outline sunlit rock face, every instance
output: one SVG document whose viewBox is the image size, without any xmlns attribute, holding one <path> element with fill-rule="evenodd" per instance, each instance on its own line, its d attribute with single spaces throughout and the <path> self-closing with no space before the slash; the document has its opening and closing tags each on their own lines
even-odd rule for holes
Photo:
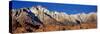
<svg viewBox="0 0 100 34">
<path fill-rule="evenodd" d="M 30 8 L 29 8 L 14 9 L 10 10 L 11 15 L 10 13 L 11 17 L 10 15 L 11 18 L 9 19 L 12 19 L 10 23 L 13 25 L 11 25 L 12 27 L 11 31 L 12 30 L 11 32 L 13 33 L 17 33 L 30 32 L 39 32 L 43 31 L 41 32 L 46 31 L 53 31 L 64 30 L 68 30 L 73 29 L 71 30 L 76 29 L 80 29 L 84 28 L 82 29 L 89 28 L 96 28 L 97 16 L 98 15 L 94 12 L 93 12 L 86 14 L 85 13 L 75 14 L 69 15 L 63 12 L 58 12 L 54 10 L 55 11 L 50 11 L 44 7 L 40 6 L 34 6 Z M 91 26 L 91 24 L 93 25 L 94 23 L 94 26 Z M 89 24 L 90 26 L 88 26 Z M 84 26 L 85 25 L 87 26 Z"/>
</svg>

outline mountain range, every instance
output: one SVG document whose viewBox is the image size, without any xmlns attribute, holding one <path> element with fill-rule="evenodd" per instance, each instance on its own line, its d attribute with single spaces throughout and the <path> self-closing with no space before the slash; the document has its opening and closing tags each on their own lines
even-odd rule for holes
<svg viewBox="0 0 100 34">
<path fill-rule="evenodd" d="M 70 15 L 63 12 L 57 12 L 56 10 L 52 11 L 49 10 L 44 7 L 40 6 L 34 6 L 30 8 L 24 8 L 16 9 L 12 9 L 9 11 L 10 15 L 9 13 L 10 17 L 10 20 L 11 18 L 10 23 L 11 28 L 10 31 L 11 33 L 15 33 L 18 32 L 16 33 L 23 32 L 36 32 L 47 31 L 51 31 L 66 30 L 71 30 L 69 29 L 70 27 L 71 26 L 75 26 L 76 28 L 75 29 L 82 29 L 81 28 L 81 26 L 80 25 L 84 23 L 87 24 L 89 23 L 90 25 L 91 23 L 96 24 L 97 22 L 97 14 L 95 12 L 87 13 L 89 14 L 82 13 L 74 14 L 70 14 Z M 92 27 L 93 26 L 90 27 L 89 24 L 87 28 L 91 28 L 96 28 L 96 25 L 95 25 Z M 71 27 L 73 28 L 73 29 L 75 28 Z M 83 29 L 85 29 L 84 27 Z"/>
</svg>

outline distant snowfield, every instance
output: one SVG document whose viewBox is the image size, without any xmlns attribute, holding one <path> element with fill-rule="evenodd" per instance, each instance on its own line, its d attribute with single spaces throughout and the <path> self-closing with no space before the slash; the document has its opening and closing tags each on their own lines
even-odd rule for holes
<svg viewBox="0 0 100 34">
<path fill-rule="evenodd" d="M 58 20 L 58 21 L 62 19 L 64 20 L 65 19 L 65 20 L 68 20 L 69 22 L 73 22 L 76 23 L 76 20 L 80 21 L 82 23 L 82 22 L 89 22 L 89 21 L 91 22 L 91 21 L 97 21 L 97 13 L 96 12 L 91 12 L 87 14 L 86 13 L 71 14 L 69 15 L 63 12 L 57 12 L 56 10 L 54 13 L 53 11 L 51 12 L 51 11 L 45 8 L 43 8 L 42 6 L 38 6 L 33 8 L 32 6 L 31 11 L 37 15 L 40 15 L 44 13 L 46 13 L 49 14 L 51 17 L 55 18 L 56 20 Z M 36 8 L 40 8 L 37 11 Z M 42 16 L 39 16 L 42 17 Z M 45 17 L 44 18 L 45 18 Z M 64 18 L 64 19 L 63 19 Z"/>
</svg>

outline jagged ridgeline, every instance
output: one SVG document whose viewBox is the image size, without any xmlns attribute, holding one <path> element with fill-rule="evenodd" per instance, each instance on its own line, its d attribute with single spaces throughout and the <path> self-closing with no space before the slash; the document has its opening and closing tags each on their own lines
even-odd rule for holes
<svg viewBox="0 0 100 34">
<path fill-rule="evenodd" d="M 13 9 L 10 10 L 10 20 L 11 18 L 10 25 L 11 27 L 10 32 L 13 33 L 17 33 L 32 32 L 41 32 L 52 31 L 67 30 L 81 29 L 96 28 L 97 18 L 97 16 L 96 12 L 91 12 L 87 14 L 83 13 L 75 14 L 70 14 L 70 15 L 63 12 L 58 12 L 54 10 L 55 11 L 51 11 L 45 8 L 46 7 L 38 6 L 32 6 L 34 7 L 27 8 Z"/>
</svg>

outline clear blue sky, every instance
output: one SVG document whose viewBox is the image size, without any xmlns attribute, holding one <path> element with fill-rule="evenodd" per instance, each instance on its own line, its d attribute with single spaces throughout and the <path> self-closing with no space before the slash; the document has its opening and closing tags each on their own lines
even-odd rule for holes
<svg viewBox="0 0 100 34">
<path fill-rule="evenodd" d="M 11 8 L 12 6 L 12 9 L 17 9 L 25 7 L 27 8 L 28 7 L 36 6 L 40 5 L 46 8 L 51 11 L 66 12 L 64 13 L 71 14 L 75 14 L 84 12 L 84 13 L 97 12 L 97 6 L 93 5 L 84 5 L 72 4 L 65 4 L 53 3 L 40 2 L 35 2 L 23 1 L 12 1 L 12 4 L 10 3 L 11 4 L 10 7 Z"/>
</svg>

